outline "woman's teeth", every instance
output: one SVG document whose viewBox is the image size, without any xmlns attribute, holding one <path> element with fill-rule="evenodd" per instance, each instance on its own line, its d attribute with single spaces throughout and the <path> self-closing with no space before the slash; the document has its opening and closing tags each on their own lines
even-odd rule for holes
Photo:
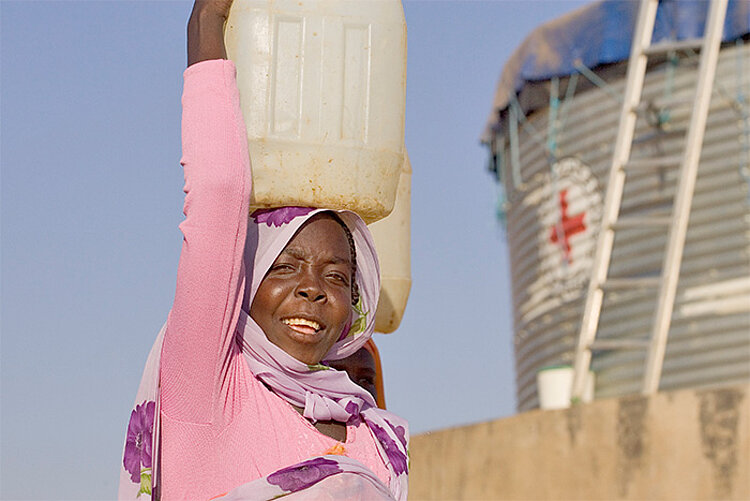
<svg viewBox="0 0 750 501">
<path fill-rule="evenodd" d="M 301 318 L 291 318 L 282 320 L 282 322 L 289 326 L 294 330 L 303 333 L 308 334 L 312 334 L 320 330 L 320 324 L 312 320 Z"/>
</svg>

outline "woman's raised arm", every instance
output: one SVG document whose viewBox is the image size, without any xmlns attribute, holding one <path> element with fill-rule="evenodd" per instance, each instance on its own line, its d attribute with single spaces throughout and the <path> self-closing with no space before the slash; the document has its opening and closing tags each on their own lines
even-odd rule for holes
<svg viewBox="0 0 750 501">
<path fill-rule="evenodd" d="M 227 0 L 196 1 L 188 29 L 189 65 L 184 76 L 182 131 L 185 203 L 184 207 L 185 219 L 180 227 L 184 237 L 178 270 L 174 304 L 168 320 L 162 354 L 161 372 L 162 415 L 181 422 L 219 424 L 232 406 L 227 399 L 232 390 L 227 374 L 233 336 L 242 300 L 243 257 L 249 207 L 250 171 L 246 134 L 240 107 L 233 62 L 224 60 L 223 25 L 231 2 Z"/>
<path fill-rule="evenodd" d="M 223 29 L 233 0 L 196 0 L 191 15 L 188 25 L 188 66 L 205 60 L 218 59 L 227 59 L 223 35 Z"/>
</svg>

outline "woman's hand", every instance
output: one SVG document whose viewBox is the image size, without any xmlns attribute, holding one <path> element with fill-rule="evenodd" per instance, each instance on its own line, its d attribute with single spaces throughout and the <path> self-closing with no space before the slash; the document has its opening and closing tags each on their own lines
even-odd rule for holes
<svg viewBox="0 0 750 501">
<path fill-rule="evenodd" d="M 224 25 L 229 13 L 233 0 L 196 0 L 188 24 L 188 66 L 204 60 L 215 59 L 226 59 L 226 51 L 224 43 Z"/>
<path fill-rule="evenodd" d="M 195 0 L 193 10 L 193 14 L 197 11 L 209 11 L 225 20 L 228 16 L 233 0 Z"/>
</svg>

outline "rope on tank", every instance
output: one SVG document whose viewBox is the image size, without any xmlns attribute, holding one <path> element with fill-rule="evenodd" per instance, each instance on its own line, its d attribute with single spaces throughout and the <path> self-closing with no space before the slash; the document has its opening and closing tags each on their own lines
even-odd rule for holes
<svg viewBox="0 0 750 501">
<path fill-rule="evenodd" d="M 516 95 L 511 96 L 508 112 L 508 131 L 510 152 L 510 174 L 513 190 L 523 189 L 525 185 L 522 177 L 521 168 L 518 126 L 519 122 L 532 140 L 544 150 L 547 156 L 551 175 L 553 197 L 556 192 L 556 176 L 553 167 L 559 156 L 559 137 L 566 121 L 568 113 L 578 82 L 578 73 L 573 73 L 569 78 L 564 98 L 559 99 L 559 78 L 555 77 L 551 80 L 547 135 L 546 140 L 527 118 L 524 113 Z M 498 219 L 505 228 L 508 202 L 508 191 L 500 179 L 500 189 L 498 194 L 496 211 Z M 503 142 L 499 157 L 504 157 L 505 150 Z M 557 229 L 562 232 L 562 227 Z"/>
<path fill-rule="evenodd" d="M 508 202 L 507 185 L 505 173 L 505 141 L 497 141 L 497 135 L 493 135 L 489 143 L 490 156 L 488 162 L 488 170 L 495 175 L 497 194 L 496 198 L 495 215 L 501 226 L 502 230 L 507 232 L 507 218 Z"/>
<path fill-rule="evenodd" d="M 558 154 L 558 136 L 557 132 L 564 125 L 569 107 L 577 85 L 578 76 L 575 72 L 571 77 L 568 84 L 563 102 L 561 103 L 558 96 L 559 78 L 552 79 L 554 89 L 550 96 L 550 108 L 555 116 L 550 116 L 548 122 L 547 138 L 538 130 L 534 126 L 526 117 L 516 95 L 511 95 L 508 110 L 508 132 L 510 147 L 511 176 L 514 189 L 523 189 L 524 183 L 521 172 L 518 127 L 519 123 L 535 143 L 543 149 L 545 153 L 552 161 L 556 161 Z"/>
<path fill-rule="evenodd" d="M 744 42 L 742 38 L 738 38 L 735 44 L 737 48 L 737 64 L 738 68 L 737 75 L 737 98 L 736 96 L 737 109 L 740 114 L 743 132 L 740 137 L 742 142 L 738 165 L 740 175 L 744 180 L 748 189 L 746 201 L 750 205 L 750 114 L 748 111 L 748 100 L 743 88 L 743 77 L 745 74 L 745 60 L 743 53 Z"/>
<path fill-rule="evenodd" d="M 612 97 L 617 104 L 621 106 L 622 104 L 622 97 L 612 90 L 608 83 L 587 67 L 579 60 L 574 63 L 575 69 L 588 80 L 597 87 L 601 89 L 611 97 Z"/>
<path fill-rule="evenodd" d="M 674 51 L 670 51 L 667 56 L 666 79 L 665 77 L 664 90 L 662 96 L 667 103 L 672 96 L 674 91 L 676 70 L 679 65 L 679 59 L 678 54 Z M 656 110 L 655 123 L 651 124 L 659 129 L 664 129 L 667 124 L 671 121 L 671 111 L 667 105 Z"/>
<path fill-rule="evenodd" d="M 519 122 L 525 131 L 526 131 L 534 142 L 543 149 L 546 154 L 550 154 L 544 135 L 535 128 L 531 122 L 527 119 L 515 94 L 512 94 L 510 101 L 510 112 L 515 114 L 515 116 L 511 118 L 511 125 L 512 127 L 515 121 L 516 128 Z M 520 169 L 518 173 L 519 186 L 523 184 L 523 180 L 520 176 Z M 520 161 L 519 163 L 519 170 L 520 168 Z"/>
<path fill-rule="evenodd" d="M 569 108 L 574 96 L 578 81 L 579 73 L 572 73 L 569 78 L 565 94 L 560 111 L 560 130 L 563 131 L 567 118 Z"/>
<path fill-rule="evenodd" d="M 518 132 L 518 112 L 516 106 L 513 104 L 517 102 L 514 95 L 509 112 L 509 130 L 510 150 L 511 172 L 511 176 L 514 190 L 519 189 L 523 183 L 521 176 L 519 143 Z"/>
<path fill-rule="evenodd" d="M 559 91 L 559 77 L 553 77 L 550 82 L 548 123 L 547 132 L 547 141 L 548 161 L 551 169 L 554 162 L 557 161 L 557 134 L 559 127 L 558 118 L 558 114 L 560 106 Z"/>
<path fill-rule="evenodd" d="M 712 95 L 717 95 L 723 98 L 727 102 L 736 110 L 742 110 L 743 104 L 726 86 L 722 81 L 717 80 L 714 82 Z M 686 56 L 685 59 L 697 65 L 699 64 L 699 57 L 697 52 L 692 49 L 685 49 Z M 741 52 L 737 54 L 738 60 L 738 73 L 741 77 L 744 64 L 741 57 Z M 736 45 L 742 46 L 744 43 L 741 37 L 736 41 Z"/>
<path fill-rule="evenodd" d="M 506 190 L 505 186 L 501 183 L 497 183 L 496 213 L 496 217 L 501 226 L 502 230 L 507 233 L 507 223 L 508 201 Z"/>
<path fill-rule="evenodd" d="M 558 122 L 558 112 L 560 107 L 559 90 L 559 78 L 555 77 L 550 80 L 549 102 L 548 125 L 547 129 L 548 133 L 547 138 L 548 162 L 550 171 L 551 189 L 550 196 L 554 199 L 558 192 L 558 178 L 554 168 L 557 158 L 557 134 L 561 124 Z M 564 257 L 562 262 L 565 269 L 569 263 L 566 253 L 564 252 L 565 240 L 562 238 L 558 238 L 557 243 Z M 557 235 L 563 235 L 564 231 L 562 214 L 557 219 L 555 226 L 555 231 Z"/>
</svg>

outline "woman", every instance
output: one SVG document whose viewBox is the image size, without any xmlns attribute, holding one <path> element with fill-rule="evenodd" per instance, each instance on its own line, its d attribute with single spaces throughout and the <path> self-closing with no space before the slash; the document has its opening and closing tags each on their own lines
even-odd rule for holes
<svg viewBox="0 0 750 501">
<path fill-rule="evenodd" d="M 408 433 L 405 421 L 376 407 L 373 397 L 342 373 L 320 363 L 345 357 L 360 349 L 372 333 L 379 288 L 379 275 L 374 246 L 366 226 L 357 214 L 296 207 L 257 211 L 248 219 L 251 182 L 244 123 L 240 112 L 234 65 L 226 59 L 222 30 L 232 0 L 197 0 L 188 25 L 188 64 L 183 95 L 183 164 L 185 175 L 185 220 L 180 226 L 184 236 L 173 307 L 149 357 L 128 428 L 120 486 L 121 500 L 148 494 L 161 499 L 270 499 L 285 496 L 313 499 L 320 495 L 328 499 L 406 499 Z"/>
</svg>

